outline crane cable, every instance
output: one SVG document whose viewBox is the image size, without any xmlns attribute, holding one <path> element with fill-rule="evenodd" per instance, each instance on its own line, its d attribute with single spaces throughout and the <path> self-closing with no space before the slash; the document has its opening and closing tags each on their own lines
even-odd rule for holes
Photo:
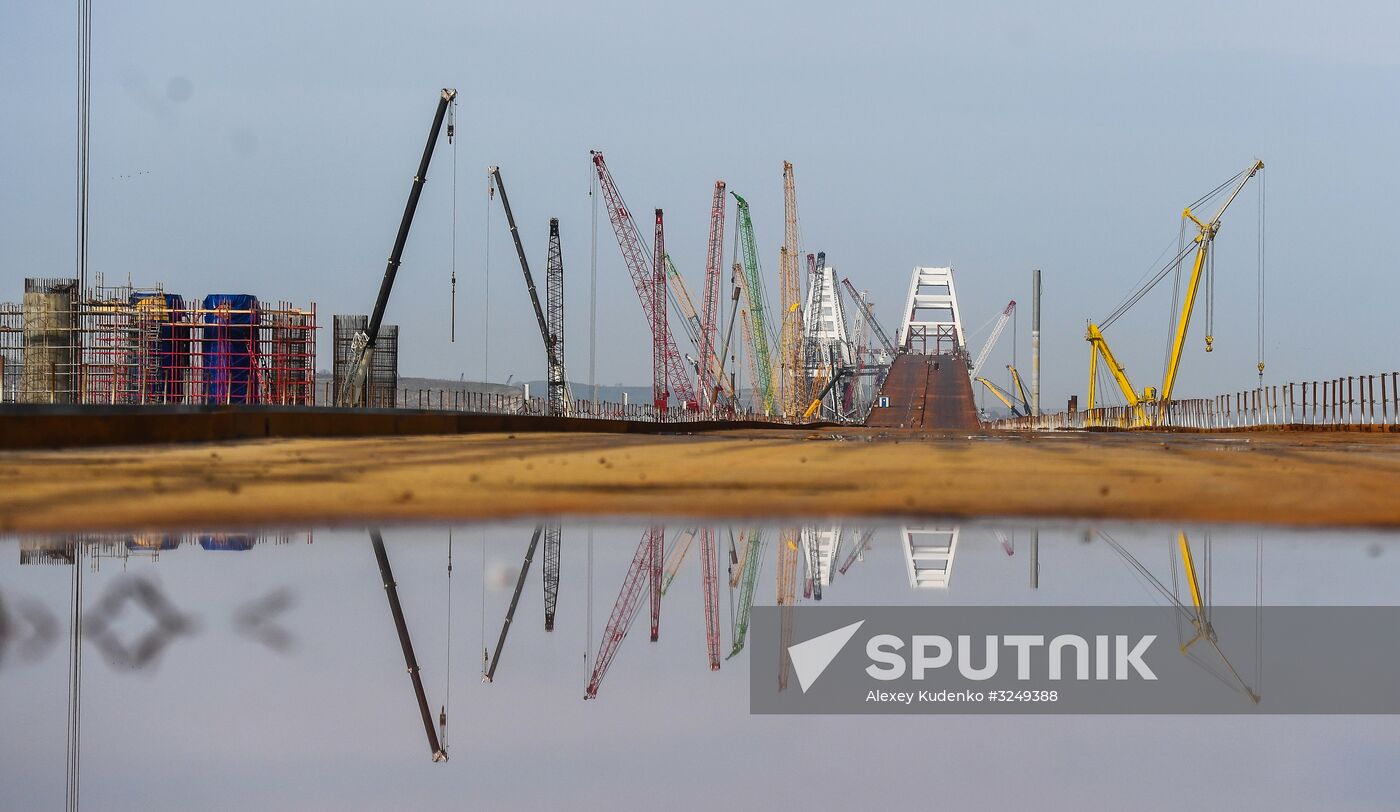
<svg viewBox="0 0 1400 812">
<path fill-rule="evenodd" d="M 81 706 L 81 690 L 82 686 L 81 663 L 83 632 L 82 594 L 83 590 L 82 565 L 83 540 L 75 538 L 72 543 L 72 564 L 69 651 L 68 719 L 66 749 L 66 772 L 65 809 L 77 810 L 80 806 Z"/>
<path fill-rule="evenodd" d="M 457 187 L 458 174 L 457 165 L 457 146 L 454 138 L 455 132 L 455 120 L 456 100 L 454 96 L 449 108 L 447 131 L 449 143 L 452 147 L 452 163 L 453 163 L 451 228 L 450 279 L 451 288 L 450 301 L 450 342 L 455 344 L 455 297 L 457 281 L 455 270 L 456 260 L 458 196 Z"/>
<path fill-rule="evenodd" d="M 1135 305 L 1173 270 L 1177 269 L 1187 253 L 1194 247 L 1194 241 L 1180 248 L 1176 256 L 1121 302 L 1109 316 L 1099 322 L 1099 328 L 1105 329 Z M 1189 205 L 1188 209 L 1195 209 L 1237 181 L 1249 170 L 1239 172 Z"/>
<path fill-rule="evenodd" d="M 447 639 L 446 644 L 446 660 L 445 671 L 446 685 L 444 701 L 440 716 L 440 732 L 441 746 L 444 753 L 448 752 L 447 720 L 450 707 L 450 692 L 452 681 L 451 673 L 452 663 L 452 606 L 453 540 L 452 529 L 449 524 L 448 532 L 447 565 L 446 569 L 447 591 L 446 609 L 447 613 L 446 628 Z"/>
<path fill-rule="evenodd" d="M 486 220 L 484 246 L 485 256 L 483 323 L 483 381 L 489 381 L 489 344 L 490 330 L 489 326 L 490 316 L 490 275 L 491 261 L 490 242 L 492 215 L 493 208 L 491 204 L 495 191 L 494 182 L 488 170 L 486 210 Z"/>
<path fill-rule="evenodd" d="M 483 528 L 481 546 L 481 565 L 480 569 L 481 575 L 481 603 L 479 615 L 480 621 L 480 644 L 482 652 L 482 660 L 481 673 L 484 679 L 487 672 L 489 657 L 485 642 L 485 623 L 487 582 L 486 563 L 486 542 L 485 531 Z"/>
<path fill-rule="evenodd" d="M 584 676 L 586 680 L 591 678 L 592 668 L 592 653 L 594 600 L 593 551 L 594 529 L 591 525 L 588 530 L 587 545 L 587 557 L 586 574 L 587 578 L 586 593 L 586 639 L 583 659 L 584 665 Z"/>
<path fill-rule="evenodd" d="M 1258 218 L 1258 244 L 1257 257 L 1258 261 L 1257 282 L 1257 367 L 1260 387 L 1265 369 L 1265 274 L 1266 264 L 1265 260 L 1266 230 L 1266 175 L 1262 168 L 1259 173 Z"/>
</svg>

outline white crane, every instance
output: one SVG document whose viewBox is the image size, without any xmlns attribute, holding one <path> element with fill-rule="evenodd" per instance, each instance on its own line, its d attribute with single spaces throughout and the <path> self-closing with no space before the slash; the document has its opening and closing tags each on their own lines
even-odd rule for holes
<svg viewBox="0 0 1400 812">
<path fill-rule="evenodd" d="M 1016 302 L 1011 300 L 999 317 L 989 337 L 971 366 L 971 376 L 974 380 L 978 377 L 983 366 L 1015 311 Z"/>
</svg>

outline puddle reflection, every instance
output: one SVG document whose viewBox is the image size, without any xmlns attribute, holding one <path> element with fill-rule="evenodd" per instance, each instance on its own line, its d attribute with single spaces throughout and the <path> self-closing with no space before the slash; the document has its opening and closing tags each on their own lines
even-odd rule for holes
<svg viewBox="0 0 1400 812">
<path fill-rule="evenodd" d="M 65 747 L 65 729 L 41 720 L 72 704 L 72 651 L 64 652 L 75 583 L 80 591 L 83 648 L 98 654 L 80 673 L 85 781 L 132 763 L 123 755 L 189 734 L 184 708 L 221 726 L 209 746 L 220 752 L 299 736 L 322 748 L 347 744 L 391 761 L 420 760 L 460 762 L 448 739 L 449 720 L 472 732 L 463 752 L 476 764 L 496 736 L 516 741 L 522 730 L 563 735 L 574 757 L 589 761 L 593 731 L 626 729 L 633 740 L 664 741 L 683 717 L 687 740 L 706 741 L 736 724 L 772 733 L 774 722 L 747 717 L 747 639 L 754 606 L 845 605 L 1170 606 L 1180 614 L 1182 651 L 1256 702 L 1252 672 L 1262 638 L 1220 632 L 1213 622 L 1214 606 L 1393 604 L 1400 570 L 1396 535 L 1128 524 L 1030 523 L 595 524 L 551 521 L 467 526 L 320 530 L 309 532 L 135 534 L 0 538 L 0 729 L 27 731 L 8 762 L 43 775 Z M 32 792 L 0 788 L 0 807 L 45 806 L 52 794 L 38 785 Z M 833 723 L 856 742 L 884 724 L 845 720 Z"/>
</svg>

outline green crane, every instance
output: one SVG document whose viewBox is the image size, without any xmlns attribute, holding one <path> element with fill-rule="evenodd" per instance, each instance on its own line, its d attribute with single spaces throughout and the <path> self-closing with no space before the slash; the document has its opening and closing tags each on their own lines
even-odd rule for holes
<svg viewBox="0 0 1400 812">
<path fill-rule="evenodd" d="M 769 351 L 769 334 L 764 313 L 765 293 L 749 206 L 745 200 L 736 193 L 731 192 L 738 202 L 739 233 L 742 242 L 753 336 L 753 353 L 757 363 L 759 380 L 752 383 L 761 394 L 764 413 L 773 414 L 774 398 Z"/>
<path fill-rule="evenodd" d="M 731 651 L 725 659 L 733 658 L 743 649 L 749 624 L 755 586 L 763 556 L 762 529 L 753 528 L 749 531 L 747 548 L 744 563 L 739 606 L 734 615 L 732 634 L 733 643 Z"/>
</svg>

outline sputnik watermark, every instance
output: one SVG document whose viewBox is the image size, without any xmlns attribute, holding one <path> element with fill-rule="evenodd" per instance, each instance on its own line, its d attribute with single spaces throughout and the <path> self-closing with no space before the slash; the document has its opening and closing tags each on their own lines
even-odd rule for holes
<svg viewBox="0 0 1400 812">
<path fill-rule="evenodd" d="M 750 632 L 751 710 L 756 713 L 1400 713 L 1400 689 L 1390 675 L 1400 671 L 1400 607 L 1216 607 L 1208 618 L 1185 616 L 1174 607 L 801 607 L 755 607 Z M 1270 647 L 1264 628 L 1288 629 Z"/>
<path fill-rule="evenodd" d="M 909 642 L 909 659 L 904 658 L 905 639 L 895 635 L 881 634 L 869 638 L 865 651 L 872 662 L 864 671 L 877 680 L 899 680 L 908 673 L 914 680 L 924 680 L 930 672 L 951 665 L 956 650 L 957 671 L 965 680 L 982 681 L 997 676 L 1001 660 L 999 653 L 1003 647 L 1015 648 L 1016 680 L 1031 680 L 1033 650 L 1040 649 L 1046 664 L 1045 671 L 1049 680 L 1062 680 L 1065 673 L 1063 659 L 1067 649 L 1073 652 L 1074 679 L 1125 680 L 1132 675 L 1151 681 L 1158 678 L 1142 658 L 1158 635 L 1143 635 L 1132 641 L 1129 635 L 1095 635 L 1092 642 L 1078 634 L 1060 634 L 1051 639 L 1047 646 L 1045 635 L 982 635 L 982 665 L 974 664 L 977 646 L 972 635 L 956 635 L 956 643 L 943 635 L 913 635 Z M 1094 670 L 1090 672 L 1090 649 L 1094 652 Z"/>
</svg>

